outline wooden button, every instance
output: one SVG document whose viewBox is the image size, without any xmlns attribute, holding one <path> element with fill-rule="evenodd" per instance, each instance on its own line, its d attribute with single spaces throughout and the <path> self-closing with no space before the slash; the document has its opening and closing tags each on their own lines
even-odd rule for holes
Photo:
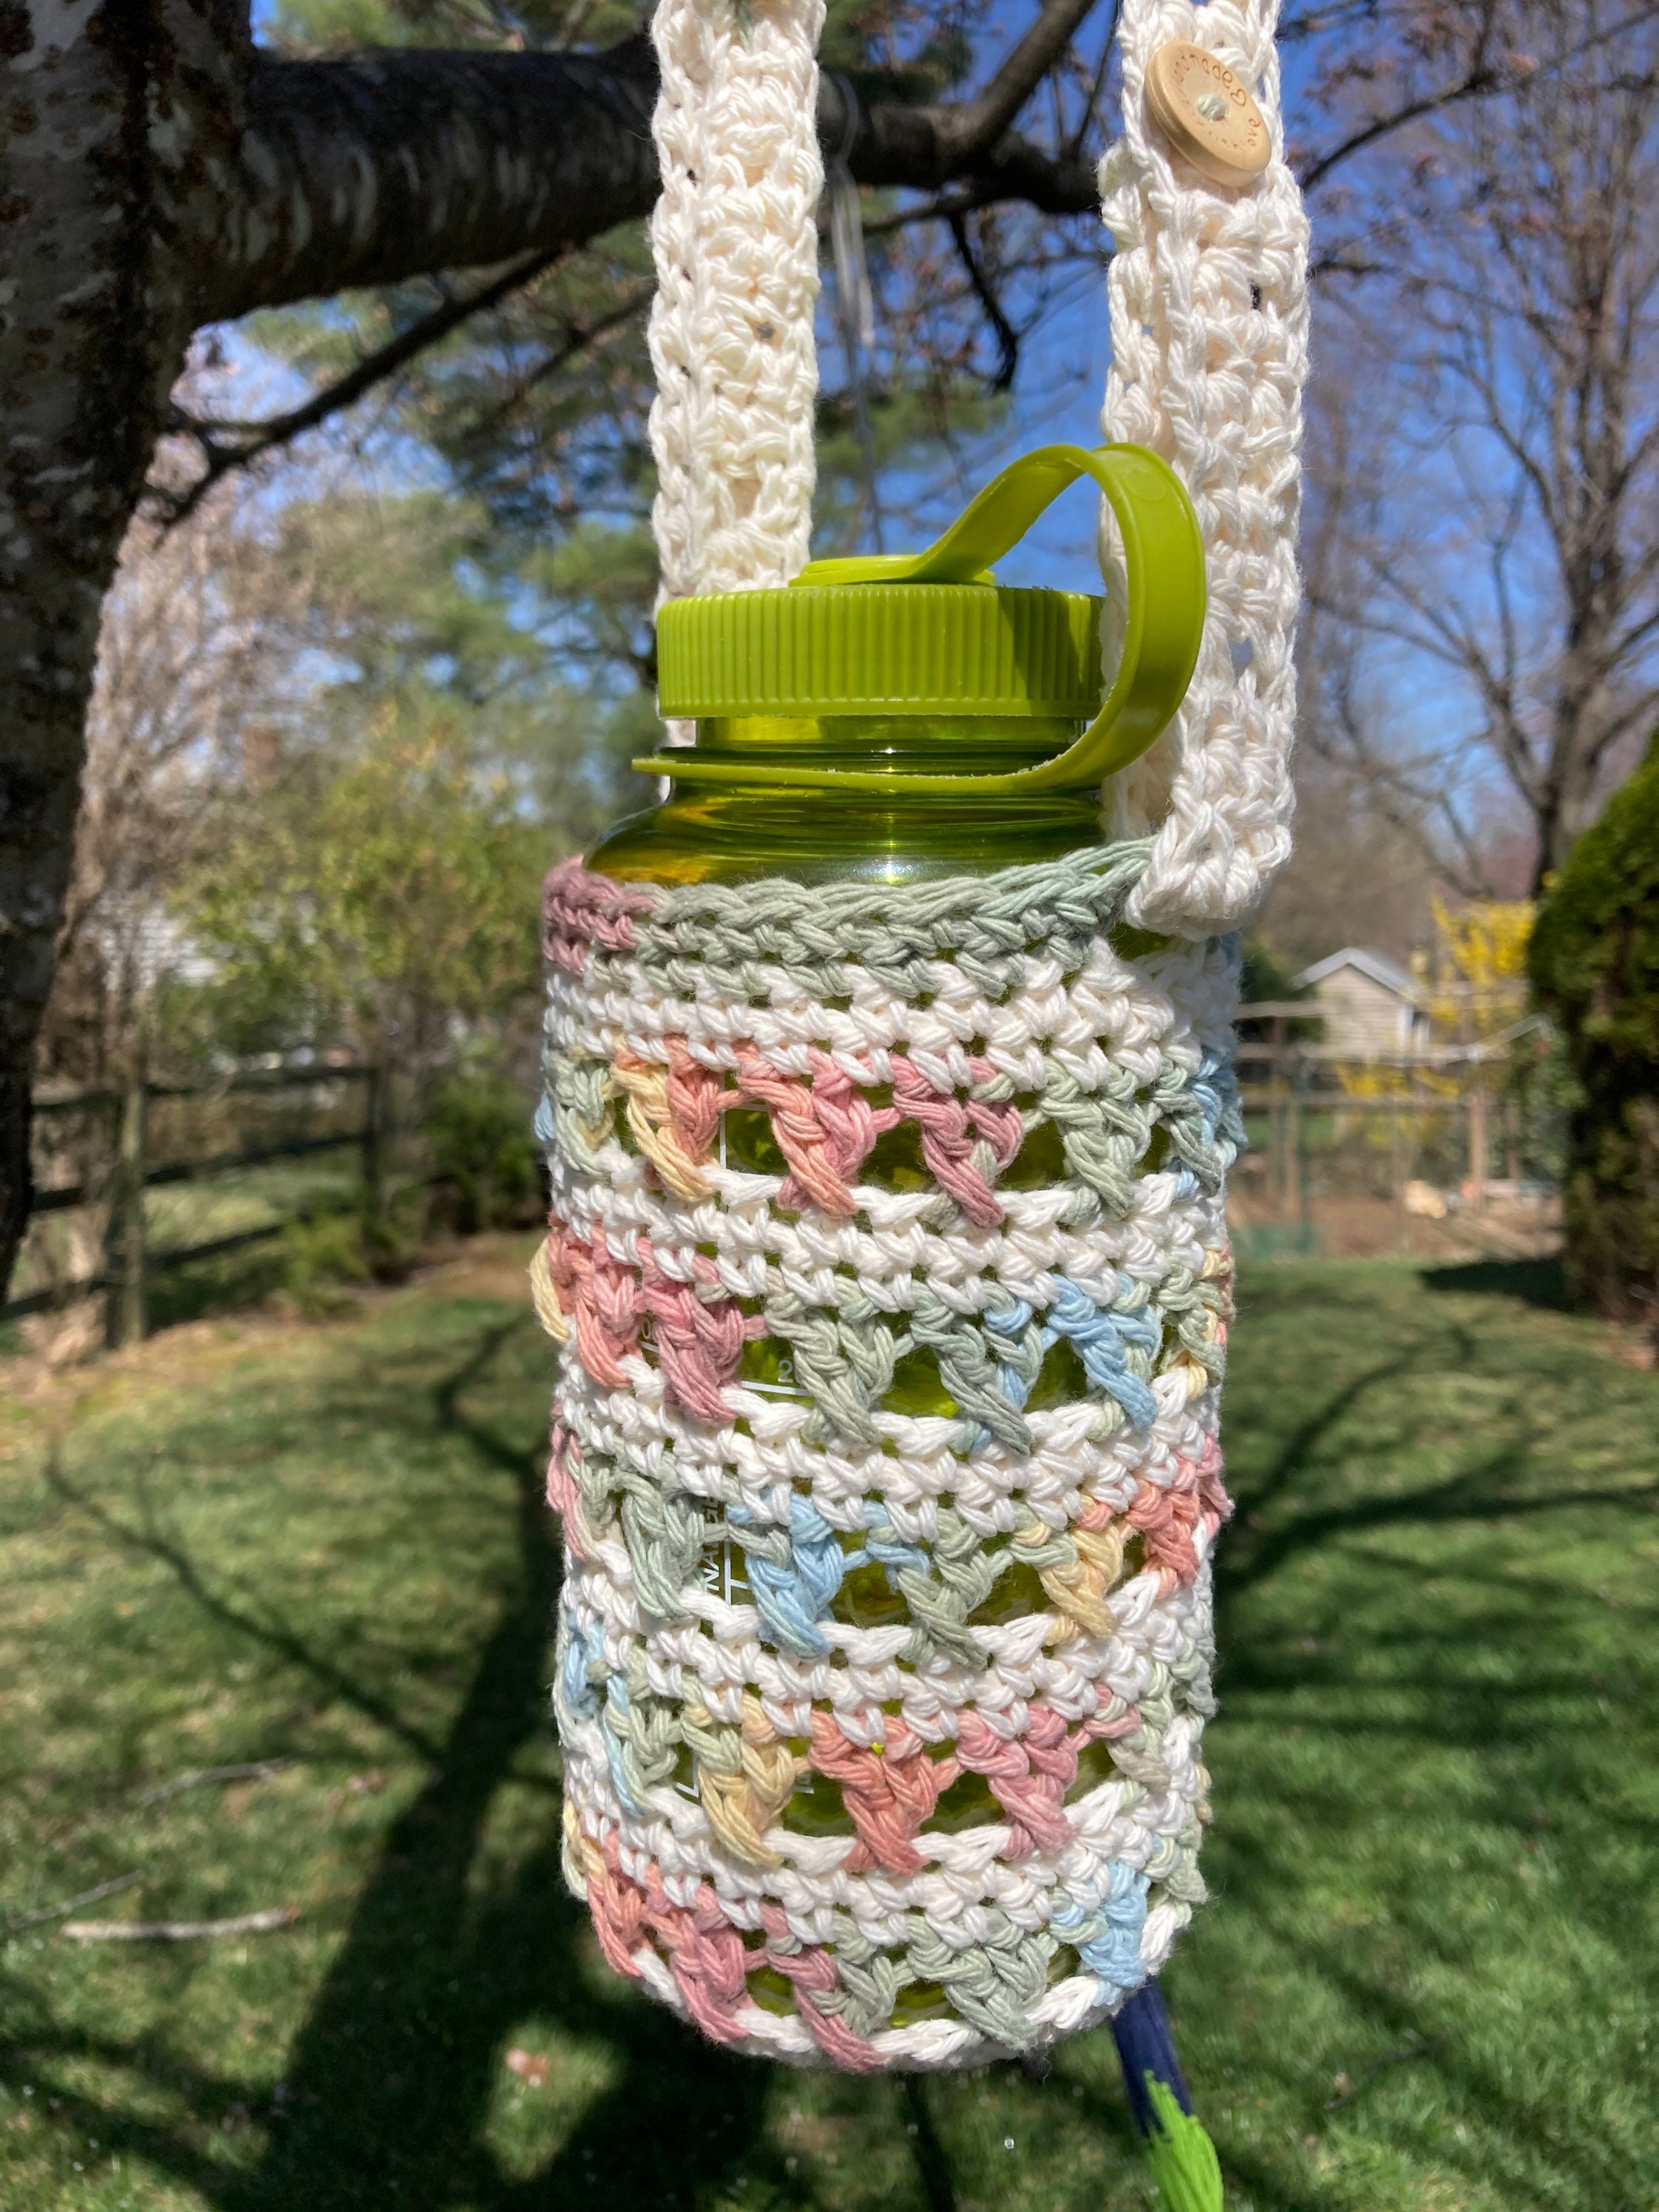
<svg viewBox="0 0 1659 2212">
<path fill-rule="evenodd" d="M 1271 157 L 1270 137 L 1264 117 L 1249 90 L 1231 69 L 1207 50 L 1187 41 L 1171 41 L 1156 50 L 1146 76 L 1146 94 L 1150 113 L 1177 151 L 1193 166 L 1214 182 L 1235 187 L 1249 183 L 1264 170 Z"/>
</svg>

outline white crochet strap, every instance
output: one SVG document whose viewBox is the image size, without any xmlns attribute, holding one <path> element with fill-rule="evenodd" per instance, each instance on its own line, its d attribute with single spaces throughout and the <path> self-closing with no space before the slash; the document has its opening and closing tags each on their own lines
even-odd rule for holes
<svg viewBox="0 0 1659 2212">
<path fill-rule="evenodd" d="M 1103 211 L 1117 247 L 1108 275 L 1112 357 L 1103 420 L 1108 437 L 1147 446 L 1173 464 L 1194 497 L 1206 548 L 1210 605 L 1198 667 L 1185 704 L 1170 732 L 1121 781 L 1119 826 L 1131 834 L 1155 831 L 1152 861 L 1132 904 L 1145 925 L 1194 934 L 1233 926 L 1252 909 L 1289 854 L 1292 795 L 1288 763 L 1295 718 L 1294 641 L 1302 390 L 1307 369 L 1306 226 L 1296 184 L 1284 161 L 1273 0 L 1125 0 L 1120 32 L 1124 131 L 1102 164 Z M 1189 40 L 1217 53 L 1254 93 L 1270 131 L 1274 158 L 1256 181 L 1236 191 L 1210 183 L 1175 154 L 1147 115 L 1143 87 L 1152 55 L 1168 40 Z"/>
<path fill-rule="evenodd" d="M 652 25 L 662 84 L 653 122 L 662 182 L 650 229 L 658 283 L 648 331 L 657 390 L 649 426 L 659 487 L 653 514 L 665 598 L 786 585 L 807 559 L 814 478 L 813 419 L 817 383 L 812 315 L 818 287 L 816 212 L 823 177 L 816 132 L 817 40 L 825 10 L 816 0 L 659 0 Z"/>
<path fill-rule="evenodd" d="M 1307 360 L 1306 230 L 1296 185 L 1283 161 L 1273 0 L 1126 0 L 1121 23 L 1124 129 L 1103 167 L 1103 214 L 1117 243 L 1109 280 L 1112 355 L 1103 421 L 1108 438 L 1146 445 L 1175 465 L 1194 496 L 1207 547 L 1210 608 L 1196 676 L 1177 722 L 1115 793 L 1119 830 L 1156 833 L 1152 863 L 1134 901 L 1138 921 L 1193 935 L 1233 926 L 1255 904 L 1289 854 L 1301 398 Z M 651 230 L 659 283 L 649 331 L 658 389 L 650 428 L 660 485 L 653 513 L 664 597 L 787 584 L 807 559 L 814 474 L 816 211 L 823 173 L 816 134 L 817 0 L 659 0 L 653 26 L 662 82 L 653 125 L 663 179 Z M 1144 108 L 1145 71 L 1158 46 L 1180 38 L 1214 50 L 1255 92 L 1271 131 L 1275 157 L 1258 180 L 1236 191 L 1211 184 L 1171 152 Z"/>
</svg>

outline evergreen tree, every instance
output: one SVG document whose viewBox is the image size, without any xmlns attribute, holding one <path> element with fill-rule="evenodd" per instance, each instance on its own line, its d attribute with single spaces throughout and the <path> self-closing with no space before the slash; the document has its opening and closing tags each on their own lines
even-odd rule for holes
<svg viewBox="0 0 1659 2212">
<path fill-rule="evenodd" d="M 1659 1330 L 1659 732 L 1642 766 L 1613 798 L 1598 823 L 1581 837 L 1548 890 L 1531 939 L 1528 971 L 1540 1003 L 1559 1025 L 1574 1085 L 1565 1188 L 1566 1261 L 1571 1279 L 1579 1295 L 1610 1317 L 1644 1322 Z"/>
</svg>

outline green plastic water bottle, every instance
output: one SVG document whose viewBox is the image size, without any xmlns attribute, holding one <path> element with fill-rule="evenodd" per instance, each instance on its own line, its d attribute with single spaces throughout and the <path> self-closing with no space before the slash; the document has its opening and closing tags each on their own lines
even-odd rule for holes
<svg viewBox="0 0 1659 2212">
<path fill-rule="evenodd" d="M 658 625 L 661 711 L 696 724 L 696 744 L 635 762 L 672 788 L 548 886 L 553 1234 L 538 1263 L 538 1308 L 565 1348 L 550 1490 L 566 1520 L 557 1701 L 566 1754 L 566 1866 L 610 1959 L 727 2045 L 850 2066 L 972 2063 L 1107 2016 L 1146 1978 L 1138 1930 L 1162 1936 L 1194 1856 L 1201 1778 L 1182 1732 L 1206 1695 L 1195 1631 L 1171 1614 L 1139 1712 L 1099 1674 L 1115 1635 L 1110 1593 L 1133 1580 L 1138 1618 L 1199 1574 L 1191 1528 L 1218 1519 L 1210 1462 L 1164 1470 L 1182 1507 L 1133 1520 L 1134 1480 L 1098 1497 L 1064 1467 L 1133 1442 L 1214 1384 L 1224 1284 L 1194 1231 L 1157 1285 L 1137 1278 L 1112 1242 L 1140 1177 L 1171 1169 L 1156 1210 L 1218 1190 L 1225 1109 L 1204 1063 L 1107 1066 L 1084 971 L 1157 953 L 1121 916 L 1146 848 L 1101 849 L 1101 788 L 1166 726 L 1190 681 L 1205 615 L 1203 549 L 1193 507 L 1170 468 L 1140 449 L 1049 447 L 1014 464 L 922 555 L 813 562 L 789 588 L 674 601 Z M 1103 669 L 1098 597 L 999 586 L 990 571 L 1062 489 L 1086 477 L 1105 494 L 1121 537 L 1125 589 L 1116 668 Z M 1159 1819 L 1156 1865 L 1112 1856 L 1095 1837 L 1162 1730 L 1186 1779 Z M 1021 994 L 1019 1042 L 994 1066 L 1000 1012 Z"/>
<path fill-rule="evenodd" d="M 845 881 L 902 884 L 1054 860 L 1099 840 L 1102 783 L 1154 740 L 1185 694 L 1205 612 L 1201 543 L 1189 500 L 1171 470 L 1142 448 L 1056 447 L 1022 458 L 994 480 L 926 554 L 815 561 L 787 589 L 680 599 L 664 607 L 659 623 L 659 705 L 665 716 L 696 720 L 696 742 L 632 763 L 673 780 L 670 798 L 613 829 L 586 864 L 613 881 L 682 884 L 782 878 L 809 885 Z M 1085 476 L 1101 486 L 1118 521 L 1124 550 L 1128 613 L 1116 679 L 1103 699 L 1100 597 L 996 585 L 989 570 L 1058 495 Z M 764 1110 L 738 1108 L 723 1113 L 716 1141 L 720 1167 L 782 1176 L 789 1171 Z M 884 1402 L 908 1414 L 950 1416 L 957 1410 L 926 1354 L 899 1361 Z M 788 1346 L 764 1335 L 745 1344 L 738 1375 L 745 1387 L 783 1401 L 802 1399 Z M 890 1188 L 921 1190 L 930 1181 L 912 1123 L 879 1139 L 866 1169 Z M 845 1579 L 839 1600 L 862 1626 L 903 1619 L 904 1602 L 874 1563 Z M 1000 1176 L 1002 1188 L 1037 1188 L 1066 1172 L 1053 1127 L 1036 1132 Z M 805 1787 L 783 1809 L 784 1824 L 815 1833 L 849 1833 L 853 1826 L 835 1791 Z M 1087 1386 L 1075 1354 L 1064 1343 L 1051 1351 L 1025 1403 L 1040 1411 Z M 996 1801 L 976 1778 L 963 1778 L 935 1808 L 935 1825 L 964 1827 L 996 1816 Z M 707 1584 L 729 1602 L 750 1594 L 742 1551 L 727 1541 L 705 1555 Z M 1044 1600 L 1034 1573 L 1017 1569 L 1003 1577 L 988 1613 L 1006 1618 Z M 1097 1751 L 1083 1771 L 1104 1771 Z"/>
</svg>

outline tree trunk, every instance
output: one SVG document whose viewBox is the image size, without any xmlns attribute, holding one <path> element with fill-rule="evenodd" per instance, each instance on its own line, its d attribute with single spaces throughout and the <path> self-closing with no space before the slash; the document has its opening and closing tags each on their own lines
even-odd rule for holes
<svg viewBox="0 0 1659 2212">
<path fill-rule="evenodd" d="M 658 186 L 649 123 L 657 86 L 654 58 L 642 38 L 597 55 L 398 50 L 337 62 L 285 62 L 254 52 L 244 0 L 0 0 L 0 221 L 6 243 L 0 291 L 0 398 L 7 426 L 0 498 L 0 655 L 11 705 L 0 788 L 0 1287 L 3 1295 L 28 1212 L 29 1082 L 69 875 L 100 608 L 193 330 L 257 307 L 581 243 L 648 211 Z M 819 128 L 862 182 L 934 188 L 956 181 L 973 200 L 1023 198 L 1051 213 L 1087 213 L 1098 205 L 1091 166 L 1079 155 L 1048 156 L 1002 129 L 975 131 L 975 110 L 859 104 L 850 135 L 842 86 L 825 81 Z"/>
<path fill-rule="evenodd" d="M 3 1293 L 29 1202 L 28 1091 L 33 1048 L 52 981 L 54 946 L 70 866 L 100 609 L 198 308 L 198 283 L 241 116 L 246 27 L 222 0 L 113 0 L 81 10 L 37 0 L 0 7 L 1 217 L 5 243 L 0 303 L 0 400 L 6 431 L 0 465 L 0 661 L 9 702 L 0 793 L 0 1164 L 8 1178 L 0 1212 L 0 1294 Z"/>
</svg>

